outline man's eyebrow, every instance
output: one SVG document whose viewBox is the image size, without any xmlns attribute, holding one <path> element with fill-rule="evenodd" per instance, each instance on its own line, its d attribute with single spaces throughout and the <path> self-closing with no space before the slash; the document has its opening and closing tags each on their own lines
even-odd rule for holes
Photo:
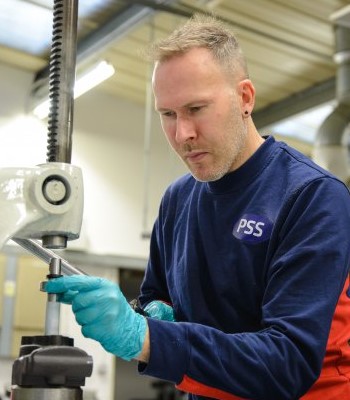
<svg viewBox="0 0 350 400">
<path fill-rule="evenodd" d="M 194 107 L 211 103 L 212 102 L 207 99 L 197 99 L 199 100 L 194 100 L 187 103 L 179 107 L 175 107 L 178 108 L 183 109 L 185 108 Z M 161 112 L 167 111 L 171 111 L 174 109 L 165 107 L 159 107 L 155 106 L 156 111 Z"/>
<path fill-rule="evenodd" d="M 203 99 L 199 99 L 186 103 L 183 107 L 185 108 L 201 105 L 207 104 L 211 102 L 210 100 L 202 98 Z"/>
<path fill-rule="evenodd" d="M 170 111 L 170 109 L 168 108 L 163 107 L 157 108 L 159 107 L 155 106 L 155 110 L 158 112 Z"/>
</svg>

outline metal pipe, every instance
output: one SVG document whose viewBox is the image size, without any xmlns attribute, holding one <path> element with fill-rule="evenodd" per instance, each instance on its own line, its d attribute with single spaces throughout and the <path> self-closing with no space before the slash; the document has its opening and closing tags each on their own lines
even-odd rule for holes
<svg viewBox="0 0 350 400">
<path fill-rule="evenodd" d="M 50 264 L 52 258 L 57 258 L 61 260 L 61 266 L 62 272 L 66 275 L 76 275 L 74 274 L 83 275 L 89 275 L 80 269 L 73 266 L 67 261 L 58 255 L 54 252 L 48 249 L 42 247 L 39 242 L 31 239 L 12 238 L 12 240 L 22 247 L 48 264 Z"/>
<path fill-rule="evenodd" d="M 57 294 L 52 293 L 48 293 L 47 296 L 46 310 L 45 319 L 45 335 L 59 335 L 60 311 L 60 304 L 57 300 Z M 49 273 L 48 278 L 53 279 L 61 276 L 61 259 L 57 258 L 52 258 L 50 262 L 49 269 Z"/>
<path fill-rule="evenodd" d="M 317 133 L 314 144 L 313 157 L 315 161 L 323 167 L 329 170 L 343 181 L 348 182 L 350 173 L 349 164 L 349 157 L 347 145 L 348 127 L 350 123 L 350 80 L 349 76 L 350 72 L 350 28 L 345 26 L 340 25 L 335 21 L 334 32 L 335 30 L 335 52 L 334 59 L 337 65 L 336 84 L 336 98 L 337 104 L 331 114 L 327 116 L 320 126 Z"/>
<path fill-rule="evenodd" d="M 2 317 L 2 321 L 0 320 L 1 329 L 0 330 L 0 357 L 9 357 L 11 354 L 11 348 L 13 332 L 14 318 L 15 310 L 16 282 L 18 269 L 17 260 L 17 256 L 9 254 L 6 258 L 4 282 L 2 300 L 2 311 L 3 309 Z"/>
<path fill-rule="evenodd" d="M 143 180 L 143 189 L 144 191 L 143 196 L 142 229 L 142 238 L 149 238 L 148 220 L 149 208 L 150 183 L 151 171 L 151 146 L 152 124 L 153 101 L 152 86 L 152 79 L 153 67 L 149 65 L 148 73 L 148 77 L 146 85 L 145 110 L 144 139 L 144 156 L 143 163 L 144 161 L 143 169 L 144 173 Z M 155 35 L 154 22 L 153 18 L 150 23 L 149 40 L 151 43 L 154 39 Z"/>
</svg>

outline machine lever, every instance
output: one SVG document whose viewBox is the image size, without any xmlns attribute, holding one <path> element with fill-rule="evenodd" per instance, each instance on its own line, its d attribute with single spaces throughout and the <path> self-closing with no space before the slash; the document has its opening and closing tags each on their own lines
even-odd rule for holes
<svg viewBox="0 0 350 400">
<path fill-rule="evenodd" d="M 61 266 L 62 272 L 66 275 L 76 275 L 74 274 L 83 275 L 89 275 L 80 269 L 71 265 L 70 263 L 61 257 L 51 250 L 43 247 L 41 245 L 38 241 L 32 239 L 12 238 L 12 240 L 32 254 L 36 256 L 46 263 L 50 265 L 51 259 L 61 259 Z"/>
</svg>

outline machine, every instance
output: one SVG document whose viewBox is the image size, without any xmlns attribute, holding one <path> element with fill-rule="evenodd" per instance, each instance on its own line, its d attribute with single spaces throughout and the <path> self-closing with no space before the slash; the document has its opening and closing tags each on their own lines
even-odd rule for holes
<svg viewBox="0 0 350 400">
<path fill-rule="evenodd" d="M 66 247 L 68 241 L 79 237 L 83 212 L 83 184 L 82 173 L 78 167 L 71 165 L 74 92 L 76 58 L 78 0 L 53 0 L 53 32 L 50 62 L 49 83 L 50 111 L 48 119 L 48 142 L 47 162 L 31 168 L 6 168 L 0 170 L 0 247 L 10 239 L 49 264 L 48 279 L 54 279 L 63 274 L 83 274 L 84 272 L 72 266 L 50 249 L 61 249 Z M 45 334 L 41 336 L 23 336 L 18 357 L 14 362 L 12 372 L 11 400 L 80 400 L 83 396 L 82 386 L 84 386 L 86 377 L 91 375 L 93 367 L 92 357 L 82 350 L 74 346 L 74 339 L 59 335 L 59 304 L 56 300 L 56 296 L 49 294 L 47 300 L 47 307 L 45 325 Z M 46 285 L 43 281 L 42 288 Z"/>
</svg>

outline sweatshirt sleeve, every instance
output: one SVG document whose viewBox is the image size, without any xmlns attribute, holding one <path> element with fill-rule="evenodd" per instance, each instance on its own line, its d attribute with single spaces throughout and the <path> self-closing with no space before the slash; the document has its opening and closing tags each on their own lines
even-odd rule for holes
<svg viewBox="0 0 350 400">
<path fill-rule="evenodd" d="M 340 182 L 327 178 L 311 183 L 296 195 L 282 218 L 276 222 L 278 229 L 274 239 L 278 244 L 270 256 L 262 304 L 261 330 L 254 332 L 223 332 L 212 327 L 190 322 L 172 323 L 148 319 L 151 349 L 149 363 L 139 365 L 140 373 L 174 382 L 180 389 L 194 394 L 221 399 L 262 399 L 268 398 L 276 400 L 297 399 L 308 390 L 320 374 L 333 314 L 349 270 L 350 250 L 350 204 L 348 191 Z M 153 283 L 161 270 L 160 266 L 148 271 L 148 279 Z"/>
</svg>

